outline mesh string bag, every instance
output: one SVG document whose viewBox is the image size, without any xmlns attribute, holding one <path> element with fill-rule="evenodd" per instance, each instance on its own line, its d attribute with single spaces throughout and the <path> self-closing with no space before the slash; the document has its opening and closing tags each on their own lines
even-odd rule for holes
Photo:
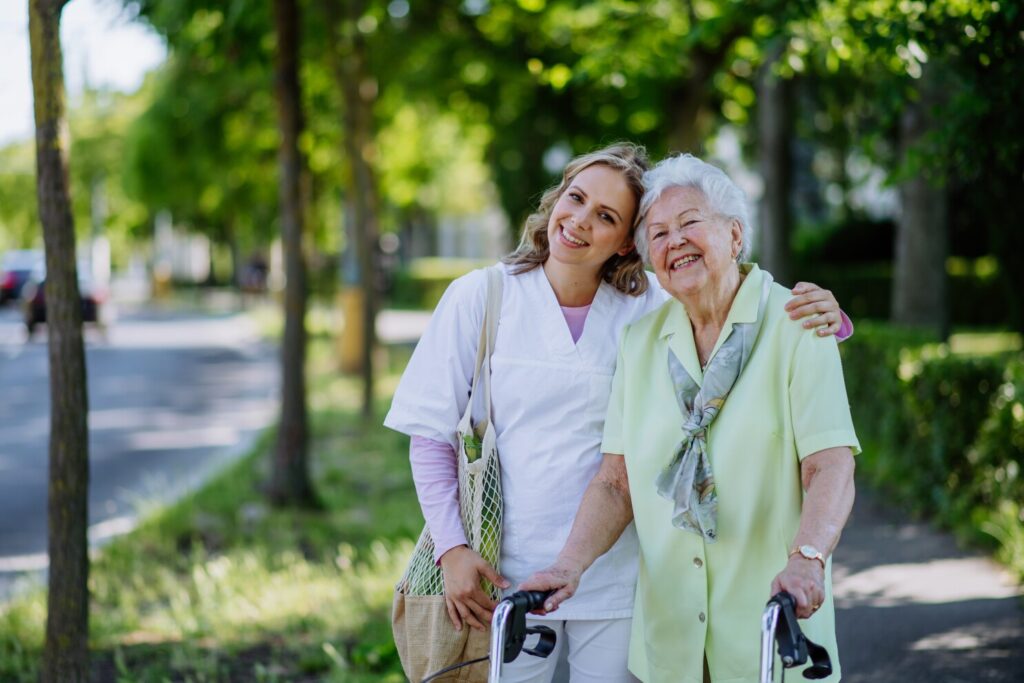
<svg viewBox="0 0 1024 683">
<path fill-rule="evenodd" d="M 500 471 L 494 428 L 490 418 L 490 363 L 501 305 L 503 275 L 499 266 L 487 268 L 487 298 L 469 403 L 457 428 L 457 462 L 460 515 L 468 544 L 497 570 L 501 548 L 502 505 Z M 456 663 L 487 655 L 490 635 L 468 627 L 456 632 L 448 617 L 444 594 L 443 573 L 434 559 L 435 545 L 426 525 L 418 538 L 406 571 L 396 586 L 392 617 L 393 634 L 403 667 L 410 681 L 420 681 L 429 674 Z M 487 669 L 484 663 L 456 670 L 437 680 L 483 682 L 487 680 Z M 500 590 L 485 579 L 481 587 L 495 600 L 500 599 Z"/>
</svg>

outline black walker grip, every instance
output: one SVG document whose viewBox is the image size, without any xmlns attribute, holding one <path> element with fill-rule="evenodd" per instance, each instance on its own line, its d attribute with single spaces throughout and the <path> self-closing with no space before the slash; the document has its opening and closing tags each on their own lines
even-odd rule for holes
<svg viewBox="0 0 1024 683">
<path fill-rule="evenodd" d="M 527 634 L 537 634 L 541 637 L 538 643 L 534 648 L 525 650 L 530 654 L 541 657 L 547 657 L 554 648 L 555 634 L 550 628 L 543 626 L 527 628 L 525 623 L 526 613 L 541 608 L 544 602 L 554 591 L 519 591 L 504 599 L 511 602 L 514 608 L 510 618 L 506 625 L 505 646 L 503 656 L 503 662 L 508 663 L 516 659 L 524 647 Z"/>
<path fill-rule="evenodd" d="M 555 591 L 551 590 L 552 591 L 520 591 L 519 594 L 522 594 L 525 598 L 525 605 L 526 611 L 533 611 L 542 608 L 546 599 L 552 595 Z"/>
<path fill-rule="evenodd" d="M 808 679 L 819 679 L 827 677 L 833 672 L 829 655 L 825 648 L 814 643 L 805 636 L 800 628 L 796 615 L 796 600 L 790 593 L 782 591 L 771 598 L 769 603 L 774 602 L 780 606 L 780 612 L 775 632 L 779 656 L 785 669 L 803 665 L 810 658 L 812 663 L 803 672 L 803 676 Z"/>
</svg>

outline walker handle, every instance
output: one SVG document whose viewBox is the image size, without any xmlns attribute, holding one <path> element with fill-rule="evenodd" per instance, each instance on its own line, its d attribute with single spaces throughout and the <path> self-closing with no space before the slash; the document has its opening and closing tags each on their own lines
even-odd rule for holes
<svg viewBox="0 0 1024 683">
<path fill-rule="evenodd" d="M 525 610 L 529 612 L 542 608 L 546 599 L 556 591 L 520 591 L 509 598 L 515 598 L 519 595 L 524 600 Z"/>
<path fill-rule="evenodd" d="M 544 601 L 555 591 L 519 591 L 500 601 L 494 610 L 491 625 L 489 681 L 496 683 L 500 680 L 501 664 L 513 661 L 523 650 L 527 634 L 537 634 L 541 637 L 535 648 L 525 650 L 532 655 L 546 658 L 553 649 L 555 642 L 555 634 L 550 628 L 543 626 L 527 628 L 525 624 L 526 613 L 543 607 Z"/>
<path fill-rule="evenodd" d="M 832 673 L 831 660 L 826 650 L 806 637 L 799 626 L 796 614 L 796 599 L 784 590 L 769 599 L 762 620 L 761 676 L 760 681 L 764 683 L 773 681 L 774 655 L 772 648 L 773 643 L 777 643 L 779 656 L 785 669 L 806 664 L 809 658 L 812 664 L 804 669 L 803 676 L 808 679 L 819 679 L 827 677 Z"/>
</svg>

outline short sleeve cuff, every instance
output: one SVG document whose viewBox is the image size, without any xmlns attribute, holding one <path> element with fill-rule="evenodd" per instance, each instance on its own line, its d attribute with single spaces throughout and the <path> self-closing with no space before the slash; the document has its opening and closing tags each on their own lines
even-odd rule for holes
<svg viewBox="0 0 1024 683">
<path fill-rule="evenodd" d="M 435 564 L 440 564 L 441 557 L 449 550 L 460 545 L 469 545 L 464 533 L 457 533 L 443 538 L 435 539 L 435 547 L 434 556 Z"/>
<path fill-rule="evenodd" d="M 853 431 L 844 429 L 818 433 L 802 437 L 797 439 L 797 448 L 798 456 L 801 461 L 810 455 L 830 448 L 849 447 L 856 456 L 861 450 L 858 439 Z"/>
<path fill-rule="evenodd" d="M 604 453 L 618 455 L 624 455 L 624 447 L 621 440 L 618 435 L 613 435 L 605 434 L 604 438 L 601 445 L 601 452 Z"/>
<path fill-rule="evenodd" d="M 453 448 L 457 449 L 457 442 L 453 428 L 445 424 L 443 429 L 440 425 L 429 424 L 424 420 L 417 420 L 410 416 L 411 411 L 400 405 L 395 401 L 383 422 L 383 426 L 394 431 L 413 437 L 421 437 L 437 442 L 447 444 Z"/>
<path fill-rule="evenodd" d="M 841 323 L 840 328 L 835 335 L 838 342 L 842 342 L 850 338 L 854 333 L 854 326 L 852 321 L 844 311 L 840 310 Z"/>
</svg>

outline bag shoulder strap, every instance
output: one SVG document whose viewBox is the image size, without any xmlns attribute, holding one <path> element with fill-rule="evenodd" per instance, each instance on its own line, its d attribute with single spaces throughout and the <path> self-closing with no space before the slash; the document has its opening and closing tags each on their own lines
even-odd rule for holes
<svg viewBox="0 0 1024 683">
<path fill-rule="evenodd" d="M 486 268 L 486 295 L 484 315 L 481 326 L 481 331 L 471 391 L 471 396 L 476 395 L 481 379 L 483 383 L 484 403 L 486 414 L 485 421 L 490 422 L 491 406 L 490 377 L 490 358 L 493 352 L 503 295 L 503 271 L 500 263 Z"/>
</svg>

